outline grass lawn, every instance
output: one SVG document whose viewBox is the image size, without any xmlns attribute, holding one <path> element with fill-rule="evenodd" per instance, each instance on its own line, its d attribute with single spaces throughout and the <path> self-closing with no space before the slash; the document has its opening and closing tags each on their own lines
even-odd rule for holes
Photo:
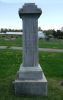
<svg viewBox="0 0 63 100">
<path fill-rule="evenodd" d="M 55 39 L 47 41 L 40 39 L 39 42 L 39 47 L 42 48 L 51 48 L 58 49 L 56 48 L 63 49 L 63 40 L 59 39 Z"/>
<path fill-rule="evenodd" d="M 0 100 L 63 100 L 63 86 L 60 85 L 61 80 L 63 80 L 63 53 L 53 53 L 43 52 L 39 52 L 39 61 L 42 67 L 46 77 L 47 77 L 48 83 L 48 95 L 47 97 L 37 96 L 15 96 L 13 87 L 12 86 L 12 81 L 15 80 L 16 73 L 19 68 L 19 67 L 22 62 L 22 52 L 20 51 L 14 50 L 16 51 L 12 50 L 8 50 L 8 49 L 6 50 L 0 50 Z"/>
<path fill-rule="evenodd" d="M 6 40 L 5 38 L 0 38 L 0 46 L 22 46 L 22 36 L 15 38 L 15 40 L 11 40 L 11 39 Z"/>
<path fill-rule="evenodd" d="M 54 48 L 58 49 L 56 48 L 63 49 L 63 40 L 57 39 L 59 40 L 55 39 L 51 40 L 48 41 L 40 39 L 38 43 L 39 47 L 42 48 Z M 16 36 L 18 37 L 14 40 L 5 40 L 5 38 L 0 38 L 0 46 L 20 46 L 21 48 L 22 44 L 22 36 Z"/>
</svg>

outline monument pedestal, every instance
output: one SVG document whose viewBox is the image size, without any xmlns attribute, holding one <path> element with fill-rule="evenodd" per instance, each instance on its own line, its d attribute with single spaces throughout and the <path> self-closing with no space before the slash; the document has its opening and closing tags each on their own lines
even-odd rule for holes
<svg viewBox="0 0 63 100">
<path fill-rule="evenodd" d="M 18 78 L 22 80 L 37 80 L 42 78 L 42 70 L 40 66 L 40 64 L 37 65 L 39 66 L 33 66 L 35 67 L 31 66 L 33 67 L 28 66 L 30 67 L 25 67 L 22 65 L 21 65 L 19 70 L 18 73 Z"/>
<path fill-rule="evenodd" d="M 39 63 L 38 56 L 38 19 L 42 12 L 41 9 L 37 8 L 37 6 L 33 3 L 26 3 L 25 5 L 24 3 L 23 9 L 22 7 L 19 11 L 19 15 L 21 19 L 22 17 L 23 25 L 23 57 L 22 61 L 23 63 L 20 67 L 19 71 L 18 71 L 16 80 L 15 81 L 15 94 L 18 95 L 24 94 L 27 95 L 41 95 L 46 96 L 47 94 L 47 81 L 42 70 L 40 65 L 37 63 Z"/>
<path fill-rule="evenodd" d="M 19 71 L 18 71 L 16 79 L 14 85 L 15 83 L 15 94 L 18 95 L 23 95 L 21 94 L 26 95 L 40 95 L 47 96 L 47 81 L 41 68 L 39 64 L 38 67 L 26 67 L 24 68 L 21 64 Z"/>
</svg>

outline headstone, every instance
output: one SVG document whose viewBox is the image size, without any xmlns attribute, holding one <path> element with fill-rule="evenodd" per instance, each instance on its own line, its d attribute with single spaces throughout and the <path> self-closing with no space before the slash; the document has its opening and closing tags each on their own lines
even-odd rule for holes
<svg viewBox="0 0 63 100">
<path fill-rule="evenodd" d="M 45 77 L 41 67 L 39 63 L 38 56 L 38 19 L 42 12 L 41 9 L 37 8 L 37 6 L 33 3 L 27 3 L 25 4 L 24 4 L 23 8 L 19 9 L 19 15 L 21 19 L 22 17 L 23 25 L 23 59 L 22 59 L 23 61 L 17 74 L 17 76 L 15 82 L 15 94 L 18 95 L 23 95 L 21 94 L 30 95 L 42 95 L 46 96 L 47 94 L 47 81 Z"/>
</svg>

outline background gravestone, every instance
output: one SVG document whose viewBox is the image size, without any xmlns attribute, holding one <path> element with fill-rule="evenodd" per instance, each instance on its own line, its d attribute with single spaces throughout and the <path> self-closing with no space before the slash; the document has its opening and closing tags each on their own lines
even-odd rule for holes
<svg viewBox="0 0 63 100">
<path fill-rule="evenodd" d="M 23 59 L 22 59 L 23 61 L 18 72 L 17 77 L 15 81 L 15 93 L 16 95 L 25 94 L 30 95 L 28 94 L 33 95 L 47 95 L 47 81 L 42 70 L 38 60 L 38 19 L 42 12 L 41 9 L 37 8 L 37 6 L 33 3 L 26 3 L 25 5 L 24 3 L 23 9 L 22 7 L 19 11 L 19 15 L 21 19 L 22 17 L 23 25 Z"/>
</svg>

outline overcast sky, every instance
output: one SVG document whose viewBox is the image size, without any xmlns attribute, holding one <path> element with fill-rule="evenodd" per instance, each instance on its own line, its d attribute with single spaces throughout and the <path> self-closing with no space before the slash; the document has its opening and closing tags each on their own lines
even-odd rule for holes
<svg viewBox="0 0 63 100">
<path fill-rule="evenodd" d="M 40 26 L 43 30 L 46 29 L 57 29 L 55 30 L 60 29 L 61 29 L 61 28 L 63 25 L 63 0 L 0 0 L 0 28 L 10 28 L 14 29 L 12 28 L 16 29 L 16 28 L 18 29 L 22 29 L 22 21 L 19 17 L 18 12 L 19 8 L 21 8 L 22 7 L 24 3 L 34 3 L 40 8 L 41 8 L 43 13 L 42 14 L 38 20 L 38 26 Z"/>
</svg>

